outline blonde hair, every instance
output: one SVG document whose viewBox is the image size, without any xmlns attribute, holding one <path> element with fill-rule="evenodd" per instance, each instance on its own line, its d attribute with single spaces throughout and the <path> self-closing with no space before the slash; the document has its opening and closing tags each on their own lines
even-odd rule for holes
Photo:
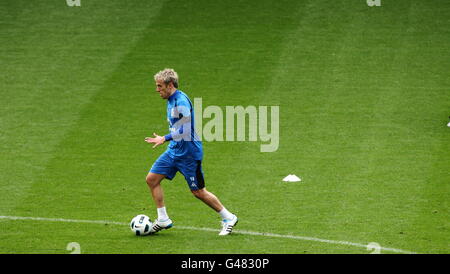
<svg viewBox="0 0 450 274">
<path fill-rule="evenodd" d="M 155 81 L 160 80 L 164 81 L 164 82 L 166 85 L 172 82 L 174 87 L 177 88 L 178 88 L 178 74 L 172 69 L 167 68 L 161 71 L 160 71 L 154 75 L 154 77 Z"/>
</svg>

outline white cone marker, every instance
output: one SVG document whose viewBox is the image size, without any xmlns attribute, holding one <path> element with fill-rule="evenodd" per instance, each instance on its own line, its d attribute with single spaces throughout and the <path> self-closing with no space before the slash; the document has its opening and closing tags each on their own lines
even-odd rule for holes
<svg viewBox="0 0 450 274">
<path fill-rule="evenodd" d="M 301 180 L 300 178 L 293 174 L 290 174 L 284 178 L 283 181 L 286 182 L 300 182 Z"/>
</svg>

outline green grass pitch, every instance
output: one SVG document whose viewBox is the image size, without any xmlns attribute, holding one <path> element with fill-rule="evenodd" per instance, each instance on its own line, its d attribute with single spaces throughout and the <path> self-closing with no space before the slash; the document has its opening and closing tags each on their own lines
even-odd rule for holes
<svg viewBox="0 0 450 274">
<path fill-rule="evenodd" d="M 71 253 L 66 248 L 69 242 L 78 242 L 82 253 L 371 253 L 365 246 L 373 241 L 383 247 L 380 253 L 450 253 L 450 129 L 446 126 L 450 112 L 450 3 L 443 1 L 381 0 L 381 6 L 369 7 L 365 1 L 289 1 L 249 0 L 243 1 L 119 0 L 81 1 L 81 7 L 69 7 L 64 0 L 38 1 L 2 0 L 0 7 L 0 253 Z M 218 196 L 227 208 L 241 218 L 234 234 L 224 238 L 217 235 L 221 225 L 218 215 L 192 196 L 182 176 L 163 183 L 168 212 L 174 221 L 174 228 L 149 237 L 135 237 L 127 225 L 131 218 L 142 213 L 156 218 L 156 210 L 144 179 L 153 162 L 165 148 L 152 149 L 143 139 L 154 132 L 165 134 L 168 130 L 165 114 L 165 103 L 154 90 L 153 74 L 166 67 L 174 68 L 180 74 L 180 88 L 193 98 L 202 98 L 204 106 L 280 106 L 279 147 L 276 152 L 262 153 L 259 149 L 262 142 L 204 142 L 204 169 L 207 188 Z M 303 178 L 301 183 L 281 182 L 290 173 Z"/>
</svg>

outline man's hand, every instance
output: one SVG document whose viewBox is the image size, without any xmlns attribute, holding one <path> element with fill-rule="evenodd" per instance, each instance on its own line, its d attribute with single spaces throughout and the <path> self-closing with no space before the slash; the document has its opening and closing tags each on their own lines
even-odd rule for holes
<svg viewBox="0 0 450 274">
<path fill-rule="evenodd" d="M 148 137 L 145 138 L 145 142 L 154 144 L 153 148 L 157 147 L 157 146 L 161 145 L 165 142 L 165 138 L 164 136 L 160 136 L 155 133 L 152 134 L 155 136 L 154 138 Z"/>
</svg>

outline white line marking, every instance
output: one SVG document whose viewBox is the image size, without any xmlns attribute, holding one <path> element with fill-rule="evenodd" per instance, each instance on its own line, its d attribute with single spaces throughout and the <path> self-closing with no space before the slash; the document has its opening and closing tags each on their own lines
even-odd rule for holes
<svg viewBox="0 0 450 274">
<path fill-rule="evenodd" d="M 238 234 L 269 237 L 290 239 L 316 242 L 332 244 L 338 245 L 342 245 L 353 246 L 361 248 L 366 248 L 369 246 L 366 244 L 356 243 L 345 241 L 329 240 L 312 237 L 289 235 L 285 235 L 269 233 L 254 232 L 250 231 L 240 230 L 234 230 L 233 233 Z M 32 217 L 10 216 L 0 216 L 0 219 L 15 220 L 30 220 L 39 221 L 62 222 L 80 223 L 101 224 L 124 225 L 128 225 L 128 223 L 111 221 L 99 220 L 82 220 L 72 219 L 54 218 Z M 177 229 L 193 230 L 197 231 L 218 232 L 220 229 L 204 228 L 200 227 L 180 226 L 176 226 Z M 397 253 L 410 254 L 416 254 L 416 252 L 393 248 L 379 246 L 381 251 L 388 251 Z"/>
</svg>

